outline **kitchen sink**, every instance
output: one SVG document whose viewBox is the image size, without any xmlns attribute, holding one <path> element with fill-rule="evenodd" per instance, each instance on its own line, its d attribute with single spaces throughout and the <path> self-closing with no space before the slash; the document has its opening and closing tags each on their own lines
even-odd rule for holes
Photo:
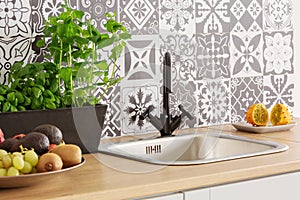
<svg viewBox="0 0 300 200">
<path fill-rule="evenodd" d="M 102 153 L 130 159 L 154 164 L 165 165 L 189 165 L 202 164 L 222 161 L 263 155 L 281 152 L 287 150 L 288 146 L 277 142 L 253 139 L 246 137 L 223 133 L 207 132 L 206 133 L 188 134 L 165 137 L 139 140 L 116 143 L 104 143 L 99 145 L 99 151 Z"/>
</svg>

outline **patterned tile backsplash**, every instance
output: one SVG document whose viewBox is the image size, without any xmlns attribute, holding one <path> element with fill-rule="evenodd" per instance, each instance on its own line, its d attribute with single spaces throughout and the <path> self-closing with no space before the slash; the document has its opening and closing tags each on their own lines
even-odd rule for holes
<svg viewBox="0 0 300 200">
<path fill-rule="evenodd" d="M 181 111 L 177 108 L 180 104 L 196 118 L 192 120 L 183 119 L 182 128 L 193 127 L 242 121 L 249 105 L 259 102 L 264 102 L 269 109 L 277 102 L 285 103 L 293 112 L 294 104 L 293 96 L 294 84 L 291 78 L 294 74 L 294 65 L 293 26 L 291 20 L 293 9 L 292 0 L 68 0 L 69 6 L 86 11 L 85 19 L 91 19 L 99 30 L 103 30 L 106 12 L 116 12 L 118 19 L 123 22 L 133 37 L 128 43 L 122 56 L 118 63 L 118 74 L 124 78 L 120 84 L 107 92 L 104 101 L 109 107 L 102 137 L 112 137 L 128 134 L 141 134 L 154 131 L 154 127 L 146 120 L 142 120 L 138 117 L 149 105 L 154 105 L 155 109 L 152 114 L 159 115 L 162 111 L 162 62 L 164 53 L 168 51 L 172 56 L 172 93 L 170 99 L 170 103 L 172 115 L 178 115 Z M 12 64 L 17 61 L 32 62 L 41 61 L 47 52 L 34 46 L 37 40 L 41 35 L 44 20 L 61 12 L 59 5 L 65 0 L 0 0 L 0 68 L 1 72 L 0 81 L 5 84 Z M 106 57 L 105 49 L 100 56 Z"/>
</svg>

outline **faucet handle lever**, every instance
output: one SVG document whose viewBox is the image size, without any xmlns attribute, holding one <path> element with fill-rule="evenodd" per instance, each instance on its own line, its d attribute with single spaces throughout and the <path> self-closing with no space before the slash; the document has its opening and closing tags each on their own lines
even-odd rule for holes
<svg viewBox="0 0 300 200">
<path fill-rule="evenodd" d="M 146 119 L 149 115 L 154 109 L 154 107 L 155 106 L 151 105 L 138 117 L 142 120 Z"/>
<path fill-rule="evenodd" d="M 194 117 L 188 112 L 184 109 L 182 105 L 179 105 L 178 107 L 179 109 L 182 113 L 182 117 L 186 116 L 190 119 L 188 120 L 192 120 Z"/>
</svg>

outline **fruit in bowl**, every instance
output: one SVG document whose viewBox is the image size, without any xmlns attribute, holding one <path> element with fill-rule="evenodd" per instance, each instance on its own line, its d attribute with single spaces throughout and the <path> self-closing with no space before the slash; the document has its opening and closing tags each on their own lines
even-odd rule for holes
<svg viewBox="0 0 300 200">
<path fill-rule="evenodd" d="M 56 127 L 50 124 L 43 125 L 40 125 L 31 132 L 26 134 L 18 134 L 14 137 L 5 139 L 4 134 L 0 135 L 2 137 L 0 145 L 0 176 L 18 176 L 24 174 L 30 174 L 40 172 L 62 171 L 67 168 L 69 169 L 82 163 L 82 152 L 79 146 L 72 144 L 65 144 L 63 140 L 61 131 Z"/>
<path fill-rule="evenodd" d="M 277 125 L 285 125 L 291 123 L 292 119 L 292 115 L 289 111 L 287 106 L 279 103 L 274 105 L 271 110 L 270 115 L 269 114 L 268 110 L 265 105 L 261 103 L 257 103 L 250 106 L 247 111 L 246 114 L 245 118 L 247 123 L 251 124 L 254 126 L 266 126 L 269 122 L 270 121 L 272 125 L 276 126 Z"/>
</svg>

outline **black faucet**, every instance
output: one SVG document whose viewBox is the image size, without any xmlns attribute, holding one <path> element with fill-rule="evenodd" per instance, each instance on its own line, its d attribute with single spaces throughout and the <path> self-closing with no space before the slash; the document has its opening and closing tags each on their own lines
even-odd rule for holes
<svg viewBox="0 0 300 200">
<path fill-rule="evenodd" d="M 138 117 L 142 120 L 148 118 L 150 122 L 156 129 L 160 131 L 161 137 L 168 136 L 172 136 L 173 131 L 177 129 L 179 126 L 183 117 L 188 117 L 191 121 L 193 118 L 190 113 L 188 113 L 180 104 L 178 107 L 181 112 L 181 115 L 178 115 L 174 117 L 172 117 L 170 113 L 169 102 L 169 94 L 172 93 L 171 90 L 171 58 L 170 53 L 166 52 L 164 57 L 163 64 L 163 111 L 160 117 L 155 116 L 150 113 L 154 110 L 154 106 L 152 105 L 147 108 L 144 113 L 143 113 Z"/>
</svg>

